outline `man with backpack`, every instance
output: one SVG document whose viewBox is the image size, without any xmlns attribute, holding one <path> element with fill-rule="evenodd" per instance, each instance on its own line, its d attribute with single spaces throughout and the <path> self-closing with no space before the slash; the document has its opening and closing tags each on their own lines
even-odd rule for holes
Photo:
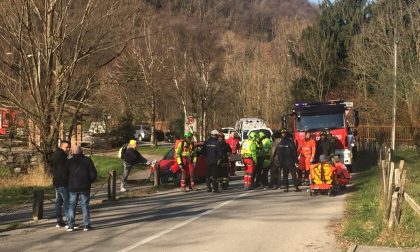
<svg viewBox="0 0 420 252">
<path fill-rule="evenodd" d="M 130 140 L 126 148 L 122 147 L 121 150 L 121 157 L 123 160 L 123 164 L 124 170 L 123 175 L 121 178 L 121 184 L 120 191 L 123 192 L 127 191 L 126 187 L 127 183 L 127 179 L 131 170 L 134 165 L 139 164 L 146 164 L 146 165 L 150 162 L 145 158 L 144 158 L 136 148 L 137 148 L 137 144 L 136 140 Z"/>
</svg>

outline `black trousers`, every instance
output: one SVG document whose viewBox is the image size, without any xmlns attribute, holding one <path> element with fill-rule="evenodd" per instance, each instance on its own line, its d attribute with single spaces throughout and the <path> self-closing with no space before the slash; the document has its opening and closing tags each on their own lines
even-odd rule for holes
<svg viewBox="0 0 420 252">
<path fill-rule="evenodd" d="M 206 176 L 206 180 L 207 188 L 210 190 L 218 191 L 218 168 L 217 164 L 208 164 L 208 168 Z"/>
<path fill-rule="evenodd" d="M 289 173 L 291 174 L 294 186 L 296 189 L 298 188 L 297 175 L 296 167 L 292 166 L 284 166 L 282 167 L 283 171 L 283 184 L 286 190 L 287 189 L 289 188 L 289 184 L 288 177 Z"/>
<path fill-rule="evenodd" d="M 253 182 L 255 181 L 254 185 L 256 186 L 260 186 L 261 183 L 263 183 L 262 178 L 263 174 L 264 157 L 257 157 L 257 166 L 256 164 L 255 170 L 253 176 Z"/>
<path fill-rule="evenodd" d="M 282 179 L 281 173 L 282 171 L 280 166 L 272 163 L 270 166 L 271 178 L 270 185 L 275 188 L 279 188 L 281 185 L 281 177 Z"/>
</svg>

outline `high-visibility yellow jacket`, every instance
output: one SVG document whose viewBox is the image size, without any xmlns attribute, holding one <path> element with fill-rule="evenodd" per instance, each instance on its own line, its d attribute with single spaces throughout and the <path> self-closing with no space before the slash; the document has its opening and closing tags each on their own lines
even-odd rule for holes
<svg viewBox="0 0 420 252">
<path fill-rule="evenodd" d="M 264 138 L 262 141 L 262 148 L 264 153 L 264 157 L 267 159 L 271 158 L 270 157 L 271 150 L 272 146 L 272 140 L 268 138 Z"/>
<path fill-rule="evenodd" d="M 196 148 L 194 143 L 192 142 L 190 143 L 184 140 L 183 140 L 179 142 L 175 150 L 176 157 L 178 165 L 182 164 L 182 158 L 187 158 L 193 162 L 194 163 L 196 163 Z"/>
<path fill-rule="evenodd" d="M 252 158 L 255 163 L 257 162 L 257 147 L 255 142 L 249 139 L 248 139 L 244 141 L 242 145 L 241 152 L 242 158 Z"/>
</svg>

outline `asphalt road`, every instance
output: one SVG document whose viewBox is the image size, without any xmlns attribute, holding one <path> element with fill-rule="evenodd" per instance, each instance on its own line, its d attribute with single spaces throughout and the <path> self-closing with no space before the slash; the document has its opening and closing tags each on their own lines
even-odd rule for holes
<svg viewBox="0 0 420 252">
<path fill-rule="evenodd" d="M 91 219 L 94 230 L 85 232 L 80 229 L 70 233 L 61 228 L 55 228 L 53 222 L 39 224 L 23 229 L 0 233 L 0 251 L 159 251 L 340 251 L 332 234 L 332 223 L 342 217 L 344 195 L 333 197 L 323 196 L 310 197 L 308 192 L 292 192 L 286 193 L 281 190 L 258 190 L 243 192 L 241 180 L 235 180 L 229 189 L 218 194 L 206 192 L 202 183 L 199 191 L 183 193 L 176 191 L 163 192 L 157 195 L 133 199 L 122 200 L 115 203 L 108 203 L 92 210 Z M 76 222 L 81 224 L 81 215 L 77 215 Z"/>
</svg>

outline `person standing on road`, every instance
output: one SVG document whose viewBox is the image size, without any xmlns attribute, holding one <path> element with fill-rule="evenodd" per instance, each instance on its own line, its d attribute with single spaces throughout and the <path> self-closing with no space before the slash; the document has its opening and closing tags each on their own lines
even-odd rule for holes
<svg viewBox="0 0 420 252">
<path fill-rule="evenodd" d="M 281 138 L 280 142 L 277 146 L 277 156 L 281 169 L 283 169 L 283 184 L 285 188 L 284 191 L 287 192 L 289 191 L 288 175 L 291 174 L 294 186 L 296 191 L 300 191 L 298 186 L 296 174 L 297 158 L 297 153 L 296 148 L 294 143 L 287 135 L 288 133 L 286 129 L 281 129 Z"/>
<path fill-rule="evenodd" d="M 208 166 L 206 177 L 206 181 L 208 192 L 212 192 L 217 193 L 219 192 L 218 187 L 218 180 L 217 176 L 222 154 L 222 150 L 218 138 L 219 132 L 216 130 L 212 130 L 210 133 L 210 137 L 204 144 L 202 152 L 203 156 L 206 157 L 207 168 Z"/>
<path fill-rule="evenodd" d="M 124 154 L 123 155 L 123 167 L 124 169 L 123 174 L 121 178 L 121 184 L 120 191 L 123 192 L 127 191 L 126 187 L 129 174 L 133 166 L 137 164 L 145 164 L 147 165 L 149 163 L 147 159 L 143 157 L 137 149 L 137 141 L 135 140 L 130 140 L 127 146 L 127 148 Z"/>
<path fill-rule="evenodd" d="M 265 190 L 268 186 L 268 174 L 270 166 L 270 155 L 272 144 L 272 143 L 271 139 L 266 136 L 264 132 L 260 131 L 262 132 L 259 132 L 259 138 L 261 139 L 263 160 L 261 183 L 262 183 Z"/>
<path fill-rule="evenodd" d="M 324 130 L 325 131 L 321 131 L 320 135 L 320 139 L 316 142 L 316 146 L 315 161 L 319 162 L 319 157 L 322 155 L 326 155 L 327 158 L 330 159 L 335 155 L 335 140 L 334 136 L 328 137 L 328 132 Z"/>
<path fill-rule="evenodd" d="M 72 158 L 68 160 L 65 167 L 68 175 L 68 181 L 70 198 L 69 201 L 70 204 L 69 209 L 68 231 L 74 231 L 75 219 L 75 211 L 76 205 L 80 197 L 80 203 L 82 211 L 83 219 L 84 231 L 88 231 L 92 229 L 90 221 L 90 214 L 89 210 L 90 194 L 91 184 L 96 180 L 97 176 L 97 172 L 93 162 L 90 158 L 85 156 L 82 152 L 81 146 L 72 146 Z"/>
<path fill-rule="evenodd" d="M 310 167 L 311 163 L 313 163 L 315 159 L 316 145 L 315 141 L 311 138 L 311 133 L 307 131 L 305 133 L 304 139 L 302 143 L 302 146 L 299 146 L 298 151 L 299 168 L 300 172 L 299 173 L 299 180 L 302 181 L 302 171 L 304 174 L 303 178 L 304 180 L 304 184 L 309 185 L 309 177 Z"/>
<path fill-rule="evenodd" d="M 226 141 L 226 142 L 230 147 L 231 151 L 231 155 L 235 155 L 240 154 L 240 148 L 239 140 L 236 133 L 237 132 L 231 131 L 229 137 Z M 236 161 L 230 161 L 229 164 L 229 175 L 231 176 L 235 176 L 235 165 Z"/>
<path fill-rule="evenodd" d="M 241 154 L 243 162 L 245 166 L 244 183 L 244 189 L 246 190 L 250 190 L 253 186 L 253 175 L 256 163 L 257 163 L 257 147 L 255 141 L 257 137 L 257 135 L 255 132 L 251 132 L 248 139 L 243 142 L 241 150 Z"/>
<path fill-rule="evenodd" d="M 56 227 L 65 227 L 66 225 L 63 219 L 61 207 L 64 206 L 64 213 L 68 222 L 69 218 L 68 212 L 69 206 L 68 178 L 65 168 L 66 163 L 68 159 L 68 155 L 70 147 L 68 141 L 62 141 L 59 148 L 55 151 L 51 157 L 51 169 L 53 180 L 53 184 L 55 188 L 56 195 L 55 204 L 55 213 L 57 222 Z"/>
<path fill-rule="evenodd" d="M 230 156 L 232 151 L 230 147 L 226 142 L 224 136 L 224 134 L 220 132 L 218 136 L 218 140 L 221 148 L 221 157 L 218 171 L 219 173 L 217 176 L 221 185 L 222 189 L 225 190 L 227 189 L 229 182 L 229 163 L 229 154 Z"/>
<path fill-rule="evenodd" d="M 178 143 L 175 153 L 177 162 L 181 170 L 181 191 L 186 193 L 186 180 L 189 176 L 190 185 L 190 189 L 197 190 L 195 186 L 194 177 L 194 172 L 196 164 L 196 148 L 194 143 L 192 139 L 193 135 L 191 132 L 186 132 L 184 135 L 184 140 Z"/>
<path fill-rule="evenodd" d="M 277 156 L 277 147 L 281 141 L 281 137 L 280 132 L 273 133 L 274 141 L 271 148 L 270 157 L 270 168 L 271 178 L 270 187 L 274 190 L 278 189 L 281 185 L 281 172 L 282 172 Z"/>
</svg>

